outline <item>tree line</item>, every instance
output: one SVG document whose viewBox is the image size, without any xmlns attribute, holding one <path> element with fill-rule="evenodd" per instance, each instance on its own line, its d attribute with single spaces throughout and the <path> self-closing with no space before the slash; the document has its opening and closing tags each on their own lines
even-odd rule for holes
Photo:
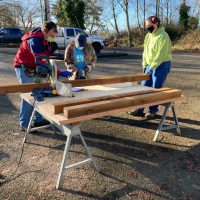
<svg viewBox="0 0 200 200">
<path fill-rule="evenodd" d="M 133 43 L 132 29 L 137 29 L 144 37 L 145 33 L 145 28 L 144 19 L 150 15 L 155 15 L 160 17 L 162 25 L 166 27 L 166 29 L 173 29 L 172 32 L 176 29 L 187 31 L 189 29 L 196 29 L 199 23 L 200 9 L 200 4 L 198 0 L 157 0 L 153 1 L 149 0 L 58 0 L 53 4 L 51 6 L 51 18 L 56 19 L 58 26 L 65 26 L 78 27 L 82 29 L 86 29 L 89 33 L 100 32 L 115 32 L 119 37 L 121 34 L 121 24 L 123 19 L 123 33 L 127 34 L 128 44 L 130 47 Z M 26 31 L 41 22 L 41 18 L 40 8 L 35 3 L 32 7 L 29 3 L 27 5 L 20 3 L 0 3 L 0 27 L 13 26 L 11 27 L 22 26 Z"/>
</svg>

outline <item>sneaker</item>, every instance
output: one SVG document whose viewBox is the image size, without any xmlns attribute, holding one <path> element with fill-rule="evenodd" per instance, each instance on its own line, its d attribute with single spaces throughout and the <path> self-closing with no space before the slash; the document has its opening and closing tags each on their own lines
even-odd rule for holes
<svg viewBox="0 0 200 200">
<path fill-rule="evenodd" d="M 155 118 L 156 117 L 156 113 L 151 113 L 149 112 L 145 114 L 145 118 L 150 119 Z"/>
<path fill-rule="evenodd" d="M 27 128 L 22 126 L 20 126 L 20 132 L 25 132 L 23 133 L 27 132 Z M 37 133 L 37 130 L 33 131 L 30 132 L 32 133 Z M 32 125 L 31 128 L 34 128 Z"/>
<path fill-rule="evenodd" d="M 144 117 L 146 115 L 144 113 L 139 110 L 133 110 L 135 111 L 130 111 L 126 113 L 133 116 L 141 117 Z"/>
<path fill-rule="evenodd" d="M 46 120 L 43 120 L 39 122 L 34 122 L 33 124 L 33 128 L 39 127 L 47 125 L 51 124 L 50 123 L 50 122 Z"/>
</svg>

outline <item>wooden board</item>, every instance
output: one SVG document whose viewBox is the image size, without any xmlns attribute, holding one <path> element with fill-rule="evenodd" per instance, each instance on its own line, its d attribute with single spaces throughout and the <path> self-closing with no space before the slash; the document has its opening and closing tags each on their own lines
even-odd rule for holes
<svg viewBox="0 0 200 200">
<path fill-rule="evenodd" d="M 76 123 L 82 122 L 90 120 L 101 117 L 105 116 L 118 114 L 130 111 L 130 110 L 134 110 L 138 109 L 152 106 L 157 105 L 162 105 L 168 103 L 173 103 L 182 99 L 183 98 L 181 95 L 181 97 L 169 99 L 164 99 L 157 102 L 150 103 L 141 105 L 128 107 L 116 109 L 116 110 L 107 111 L 96 114 L 87 115 L 83 117 L 79 117 L 68 119 L 64 117 L 63 119 L 63 114 L 64 113 L 55 115 L 56 116 L 56 120 L 58 124 L 63 125 L 71 124 Z"/>
<path fill-rule="evenodd" d="M 73 106 L 77 105 L 90 103 L 95 102 L 108 100 L 115 99 L 119 98 L 132 96 L 144 94 L 150 93 L 154 93 L 163 91 L 170 90 L 170 88 L 162 88 L 160 89 L 154 89 L 143 91 L 137 91 L 125 93 L 119 94 L 106 95 L 104 96 L 90 98 L 78 99 L 79 100 L 70 101 L 55 103 L 52 104 L 53 113 L 56 114 L 63 113 L 63 108 L 66 107 Z"/>
<path fill-rule="evenodd" d="M 149 75 L 144 74 L 140 74 L 138 75 L 126 76 L 118 77 L 102 78 L 96 79 L 78 80 L 74 80 L 62 81 L 65 83 L 72 84 L 73 87 L 81 87 L 85 86 L 98 85 L 111 84 L 129 82 L 135 82 L 149 79 Z M 0 94 L 11 93 L 15 93 L 20 92 L 24 93 L 26 92 L 30 92 L 34 89 L 36 88 L 49 87 L 50 85 L 49 81 L 48 83 L 35 83 L 15 85 L 0 86 Z"/>
<path fill-rule="evenodd" d="M 154 93 L 145 94 L 136 96 L 125 97 L 112 100 L 109 100 L 91 103 L 67 107 L 64 108 L 64 116 L 68 119 L 77 118 L 75 117 L 80 117 L 84 118 L 84 116 L 95 114 L 97 118 L 98 117 L 102 116 L 103 112 L 115 110 L 128 107 L 137 106 L 147 104 L 154 103 L 158 102 L 162 100 L 169 100 L 175 98 L 181 97 L 181 92 L 180 90 L 172 89 L 173 90 L 168 90 L 160 92 Z"/>
<path fill-rule="evenodd" d="M 54 114 L 52 110 L 52 104 L 56 103 L 65 102 L 69 101 L 70 102 L 88 98 L 93 98 L 110 95 L 115 95 L 127 93 L 131 92 L 144 91 L 149 91 L 153 89 L 151 88 L 139 85 L 135 83 L 120 83 L 118 84 L 106 85 L 102 85 L 90 86 L 84 87 L 85 91 L 83 92 L 77 92 L 73 98 L 61 97 L 61 96 L 50 98 L 45 98 L 45 100 L 41 102 L 35 102 L 35 107 L 44 117 L 58 125 L 65 125 L 82 122 L 85 121 L 97 118 L 102 116 L 113 115 L 141 108 L 156 105 L 160 105 L 166 103 L 173 102 L 183 99 L 180 97 L 176 98 L 164 99 L 164 98 L 159 101 L 144 104 L 140 105 L 134 105 L 130 107 L 119 108 L 114 110 L 108 110 L 104 112 L 98 113 L 67 119 L 64 115 L 64 113 Z M 22 99 L 23 99 L 30 104 L 33 104 L 34 100 L 34 99 L 31 95 L 31 93 L 21 93 L 20 95 Z"/>
</svg>

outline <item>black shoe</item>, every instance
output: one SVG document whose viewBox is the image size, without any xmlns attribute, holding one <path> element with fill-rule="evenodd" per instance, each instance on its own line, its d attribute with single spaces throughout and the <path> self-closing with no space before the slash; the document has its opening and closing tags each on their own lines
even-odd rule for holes
<svg viewBox="0 0 200 200">
<path fill-rule="evenodd" d="M 133 116 L 141 117 L 144 117 L 146 115 L 144 113 L 138 110 L 133 110 L 135 111 L 130 111 L 126 113 Z"/>
<path fill-rule="evenodd" d="M 151 113 L 149 112 L 145 114 L 145 118 L 150 119 L 152 119 L 156 117 L 157 116 L 156 113 Z"/>
<path fill-rule="evenodd" d="M 47 125 L 51 124 L 50 123 L 50 122 L 46 120 L 43 120 L 39 122 L 34 122 L 33 124 L 33 128 L 39 127 Z"/>
</svg>

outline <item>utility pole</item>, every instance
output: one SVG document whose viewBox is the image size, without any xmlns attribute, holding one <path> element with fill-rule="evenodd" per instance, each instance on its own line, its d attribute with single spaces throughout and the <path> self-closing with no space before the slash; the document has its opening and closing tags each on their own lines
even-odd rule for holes
<svg viewBox="0 0 200 200">
<path fill-rule="evenodd" d="M 44 0 L 44 7 L 45 13 L 44 20 L 46 21 L 50 21 L 51 20 L 50 17 L 50 11 L 49 0 Z"/>
</svg>

